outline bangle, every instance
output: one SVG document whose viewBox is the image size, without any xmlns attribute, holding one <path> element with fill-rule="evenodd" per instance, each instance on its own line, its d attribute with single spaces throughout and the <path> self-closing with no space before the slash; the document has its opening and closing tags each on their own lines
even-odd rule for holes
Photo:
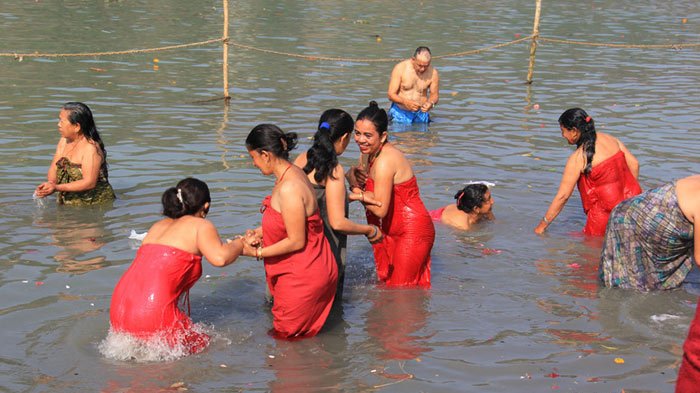
<svg viewBox="0 0 700 393">
<path fill-rule="evenodd" d="M 262 255 L 262 251 L 263 247 L 261 246 L 259 246 L 256 250 L 256 260 L 260 260 L 263 259 Z"/>
<path fill-rule="evenodd" d="M 364 191 L 361 190 L 360 192 L 361 196 L 361 202 L 364 203 Z"/>
<path fill-rule="evenodd" d="M 373 234 L 367 236 L 368 239 L 373 238 L 375 238 L 377 236 L 379 229 L 376 225 L 370 225 L 374 230 Z"/>
<path fill-rule="evenodd" d="M 546 215 L 544 215 L 542 220 L 546 223 L 545 224 L 549 225 L 552 222 L 546 218 Z"/>
</svg>

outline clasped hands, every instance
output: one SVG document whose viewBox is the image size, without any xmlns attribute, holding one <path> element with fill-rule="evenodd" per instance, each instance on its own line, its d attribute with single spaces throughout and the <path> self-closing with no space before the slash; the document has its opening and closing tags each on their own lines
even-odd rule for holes
<svg viewBox="0 0 700 393">
<path fill-rule="evenodd" d="M 255 257 L 257 256 L 257 249 L 262 247 L 262 231 L 259 227 L 258 229 L 252 230 L 253 229 L 246 230 L 245 234 L 236 237 L 242 241 L 243 247 L 242 254 L 246 256 Z"/>
<path fill-rule="evenodd" d="M 366 171 L 362 167 L 356 166 L 352 166 L 346 173 L 346 178 L 350 186 L 351 193 L 347 196 L 350 201 L 361 201 L 365 206 L 372 205 L 380 207 L 382 206 L 382 202 L 375 199 L 370 195 L 364 192 L 364 188 L 368 175 Z M 361 190 L 358 192 L 355 190 L 357 189 Z"/>
<path fill-rule="evenodd" d="M 35 192 L 36 196 L 42 198 L 48 196 L 52 194 L 56 191 L 56 185 L 52 182 L 48 181 L 43 183 L 36 187 Z"/>
</svg>

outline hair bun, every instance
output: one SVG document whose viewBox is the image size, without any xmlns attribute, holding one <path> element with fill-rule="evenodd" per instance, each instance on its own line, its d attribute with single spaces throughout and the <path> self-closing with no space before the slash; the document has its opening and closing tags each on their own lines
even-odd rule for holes
<svg viewBox="0 0 700 393">
<path fill-rule="evenodd" d="M 377 107 L 378 109 L 378 103 L 376 101 L 372 100 L 369 103 L 369 107 Z"/>
</svg>

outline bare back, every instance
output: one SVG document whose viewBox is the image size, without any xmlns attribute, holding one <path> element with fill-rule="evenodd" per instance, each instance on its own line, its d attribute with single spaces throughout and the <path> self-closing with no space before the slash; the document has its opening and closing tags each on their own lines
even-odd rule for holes
<svg viewBox="0 0 700 393">
<path fill-rule="evenodd" d="M 207 222 L 205 219 L 188 215 L 177 219 L 165 218 L 155 223 L 149 230 L 147 235 L 144 239 L 142 244 L 159 244 L 173 247 L 198 255 L 202 254 L 198 246 L 197 240 L 197 236 L 200 226 Z"/>
</svg>

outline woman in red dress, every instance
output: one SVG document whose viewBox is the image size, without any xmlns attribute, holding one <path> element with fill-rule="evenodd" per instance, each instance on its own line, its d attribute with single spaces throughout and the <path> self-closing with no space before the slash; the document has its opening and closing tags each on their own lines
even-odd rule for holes
<svg viewBox="0 0 700 393">
<path fill-rule="evenodd" d="M 296 146 L 297 133 L 285 133 L 275 125 L 261 124 L 252 129 L 246 140 L 246 146 L 255 166 L 265 175 L 274 175 L 276 179 L 271 195 L 264 199 L 262 209 L 262 227 L 255 230 L 261 241 L 254 249 L 246 242 L 245 254 L 264 260 L 267 284 L 273 299 L 273 333 L 276 337 L 289 338 L 316 335 L 324 325 L 334 300 L 338 275 L 338 271 L 332 250 L 324 234 L 324 227 L 313 188 L 303 170 L 288 161 L 289 151 Z"/>
<path fill-rule="evenodd" d="M 205 219 L 211 204 L 210 194 L 206 183 L 194 178 L 187 178 L 165 191 L 162 197 L 163 213 L 166 217 L 153 225 L 149 230 L 133 262 L 121 278 L 113 292 L 110 310 L 111 330 L 115 333 L 126 333 L 140 341 L 157 347 L 160 342 L 183 355 L 200 352 L 208 345 L 209 336 L 195 328 L 188 315 L 177 307 L 182 297 L 189 311 L 189 290 L 202 275 L 201 259 L 203 255 L 213 266 L 222 267 L 234 262 L 243 250 L 243 240 L 237 239 L 222 243 L 214 225 Z"/>
<path fill-rule="evenodd" d="M 361 159 L 367 158 L 367 167 L 352 167 L 348 173 L 351 190 L 362 199 L 368 198 L 382 205 L 365 205 L 368 223 L 380 227 L 385 236 L 380 242 L 373 244 L 376 268 L 379 279 L 389 286 L 430 286 L 430 254 L 435 236 L 434 224 L 421 199 L 416 179 L 410 163 L 401 151 L 387 141 L 387 130 L 388 120 L 386 112 L 378 107 L 377 102 L 371 101 L 368 107 L 361 111 L 356 120 L 354 138 L 362 154 Z"/>
<path fill-rule="evenodd" d="M 570 145 L 576 144 L 577 148 L 569 157 L 556 195 L 542 219 L 534 230 L 538 234 L 542 234 L 561 211 L 568 200 L 577 184 L 587 218 L 583 232 L 588 235 L 603 236 L 611 210 L 621 201 L 641 193 L 641 189 L 637 180 L 639 169 L 638 161 L 620 140 L 610 135 L 596 132 L 594 121 L 583 109 L 574 108 L 566 110 L 558 119 L 562 135 Z"/>
</svg>

